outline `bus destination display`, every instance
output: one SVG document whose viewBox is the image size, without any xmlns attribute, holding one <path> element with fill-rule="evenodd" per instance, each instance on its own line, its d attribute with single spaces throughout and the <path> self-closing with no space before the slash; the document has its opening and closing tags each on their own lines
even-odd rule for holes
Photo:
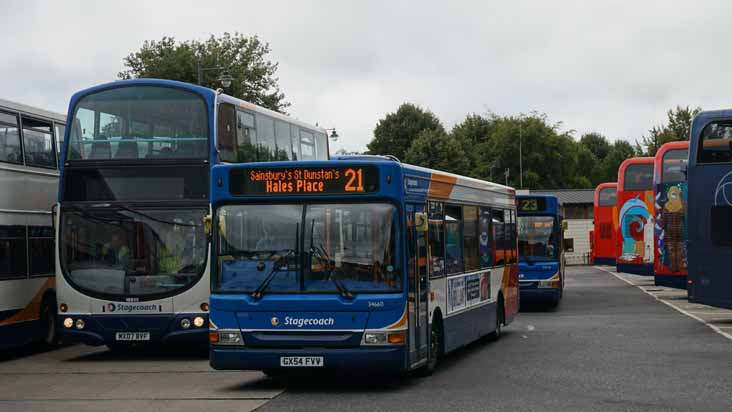
<svg viewBox="0 0 732 412">
<path fill-rule="evenodd" d="M 274 194 L 291 195 L 326 194 L 358 194 L 375 192 L 378 188 L 378 172 L 376 168 L 371 166 L 340 166 L 338 167 L 319 167 L 261 168 L 234 169 L 230 173 L 230 192 L 234 195 L 270 195 Z"/>
<path fill-rule="evenodd" d="M 546 202 L 544 198 L 523 198 L 518 200 L 518 211 L 523 212 L 535 212 L 544 210 L 546 207 Z"/>
</svg>

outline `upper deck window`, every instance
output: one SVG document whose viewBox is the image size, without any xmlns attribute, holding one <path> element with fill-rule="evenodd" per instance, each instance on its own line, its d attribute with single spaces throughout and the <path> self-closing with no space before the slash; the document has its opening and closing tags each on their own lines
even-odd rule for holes
<svg viewBox="0 0 732 412">
<path fill-rule="evenodd" d="M 650 163 L 646 164 L 631 164 L 626 168 L 624 178 L 624 190 L 651 190 L 653 186 L 653 164 Z"/>
<path fill-rule="evenodd" d="M 732 162 L 732 123 L 726 122 L 713 122 L 706 126 L 702 131 L 700 138 L 700 142 L 698 159 L 699 163 L 725 163 Z"/>
<path fill-rule="evenodd" d="M 617 197 L 616 188 L 612 187 L 607 187 L 600 190 L 599 195 L 599 199 L 598 206 L 615 206 L 617 202 Z"/>
<path fill-rule="evenodd" d="M 209 133 L 207 109 L 204 100 L 192 92 L 169 87 L 143 86 L 130 86 L 101 91 L 85 96 L 78 103 L 74 112 L 67 160 L 146 160 L 169 159 L 208 159 L 208 139 Z"/>
<path fill-rule="evenodd" d="M 21 163 L 23 162 L 18 121 L 18 116 L 1 112 L 0 113 L 0 161 L 15 163 Z"/>
<path fill-rule="evenodd" d="M 686 181 L 686 177 L 683 166 L 686 165 L 688 156 L 688 149 L 673 149 L 675 150 L 670 150 L 663 155 L 662 164 L 662 172 L 661 179 L 662 183 L 682 182 Z"/>
</svg>

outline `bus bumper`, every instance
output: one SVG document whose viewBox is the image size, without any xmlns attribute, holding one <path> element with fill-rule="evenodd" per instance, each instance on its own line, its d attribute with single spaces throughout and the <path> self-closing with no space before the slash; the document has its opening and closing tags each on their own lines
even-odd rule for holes
<svg viewBox="0 0 732 412">
<path fill-rule="evenodd" d="M 559 302 L 562 293 L 561 288 L 540 288 L 537 286 L 538 282 L 534 281 L 532 282 L 520 282 L 520 297 L 521 301 L 552 301 Z"/>
<path fill-rule="evenodd" d="M 620 273 L 627 273 L 639 275 L 644 276 L 653 276 L 654 273 L 652 264 L 628 264 L 616 263 L 616 271 Z"/>
<path fill-rule="evenodd" d="M 210 364 L 212 368 L 219 370 L 272 370 L 276 369 L 287 370 L 301 370 L 306 368 L 289 368 L 280 366 L 280 358 L 290 356 L 323 356 L 323 368 L 308 368 L 314 370 L 326 369 L 331 370 L 335 369 L 357 371 L 376 371 L 386 373 L 398 373 L 406 370 L 406 347 L 402 346 L 396 347 L 350 348 L 328 349 L 317 348 L 297 349 L 277 349 L 221 346 L 211 345 L 210 350 Z"/>
<path fill-rule="evenodd" d="M 654 282 L 656 286 L 663 286 L 680 289 L 687 289 L 687 275 L 655 274 L 654 278 Z"/>
<path fill-rule="evenodd" d="M 595 265 L 614 266 L 616 265 L 616 261 L 615 257 L 597 257 L 597 255 L 594 259 L 594 263 Z"/>
<path fill-rule="evenodd" d="M 207 345 L 209 324 L 207 312 L 196 314 L 140 315 L 83 315 L 65 314 L 57 316 L 57 321 L 59 336 L 64 343 L 82 343 L 94 346 L 119 343 L 144 345 L 149 344 L 180 345 Z M 117 332 L 149 332 L 149 340 L 139 341 L 117 341 Z M 205 320 L 201 327 L 197 327 L 192 323 L 195 317 L 201 317 Z M 63 323 L 68 318 L 72 319 L 73 324 L 71 328 L 66 328 Z M 184 318 L 190 321 L 189 328 L 184 328 L 180 325 Z M 83 321 L 84 327 L 81 329 L 77 328 L 77 320 Z"/>
</svg>

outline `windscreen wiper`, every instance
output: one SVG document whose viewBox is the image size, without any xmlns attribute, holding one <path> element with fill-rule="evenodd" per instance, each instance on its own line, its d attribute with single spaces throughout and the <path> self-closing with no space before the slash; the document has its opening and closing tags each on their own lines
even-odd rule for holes
<svg viewBox="0 0 732 412">
<path fill-rule="evenodd" d="M 334 266 L 335 265 L 331 266 L 331 259 L 324 246 L 322 244 L 314 248 L 321 255 L 327 260 L 329 267 L 329 275 L 328 280 L 332 281 L 335 285 L 341 295 L 345 298 L 350 299 L 354 298 L 353 294 L 348 290 L 341 280 L 335 277 L 335 271 Z"/>
<path fill-rule="evenodd" d="M 272 269 L 265 278 L 262 282 L 252 294 L 252 298 L 256 300 L 260 299 L 264 294 L 264 292 L 272 281 L 277 273 L 279 273 L 282 267 L 280 264 L 284 259 L 288 258 L 296 252 L 290 248 L 287 253 L 274 260 Z"/>
</svg>

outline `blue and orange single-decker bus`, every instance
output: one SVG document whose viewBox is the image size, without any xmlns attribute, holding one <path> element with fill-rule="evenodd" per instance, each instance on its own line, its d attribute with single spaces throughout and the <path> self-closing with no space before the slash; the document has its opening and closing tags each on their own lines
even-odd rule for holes
<svg viewBox="0 0 732 412">
<path fill-rule="evenodd" d="M 623 272 L 651 276 L 653 272 L 654 211 L 653 182 L 654 157 L 639 157 L 625 160 L 619 167 L 618 176 L 617 200 L 618 214 L 618 226 L 616 238 L 617 270 Z"/>
<path fill-rule="evenodd" d="M 563 221 L 559 208 L 558 200 L 555 196 L 547 195 L 518 195 L 517 199 L 518 221 L 519 273 L 520 294 L 522 300 L 541 300 L 550 302 L 552 306 L 557 306 L 562 297 L 564 284 Z"/>
<path fill-rule="evenodd" d="M 610 183 L 602 183 L 596 187 L 594 195 L 594 229 L 592 233 L 592 248 L 593 264 L 614 266 L 616 263 L 616 239 L 618 223 L 617 202 L 617 183 L 614 182 Z"/>
<path fill-rule="evenodd" d="M 426 373 L 433 371 L 441 355 L 485 336 L 499 337 L 502 326 L 513 320 L 519 305 L 517 252 L 497 262 L 491 249 L 495 239 L 502 249 L 516 249 L 516 209 L 514 188 L 404 164 L 387 157 L 360 156 L 324 162 L 286 162 L 267 164 L 214 166 L 212 172 L 213 230 L 210 361 L 213 368 L 228 370 L 259 370 L 275 375 L 294 369 L 337 369 L 348 372 L 421 370 Z"/>
<path fill-rule="evenodd" d="M 655 204 L 655 227 L 654 268 L 655 284 L 679 288 L 686 288 L 687 268 L 687 236 L 688 230 L 686 213 L 688 201 L 686 175 L 689 141 L 684 141 L 665 143 L 657 152 L 655 158 L 654 188 Z"/>
</svg>

